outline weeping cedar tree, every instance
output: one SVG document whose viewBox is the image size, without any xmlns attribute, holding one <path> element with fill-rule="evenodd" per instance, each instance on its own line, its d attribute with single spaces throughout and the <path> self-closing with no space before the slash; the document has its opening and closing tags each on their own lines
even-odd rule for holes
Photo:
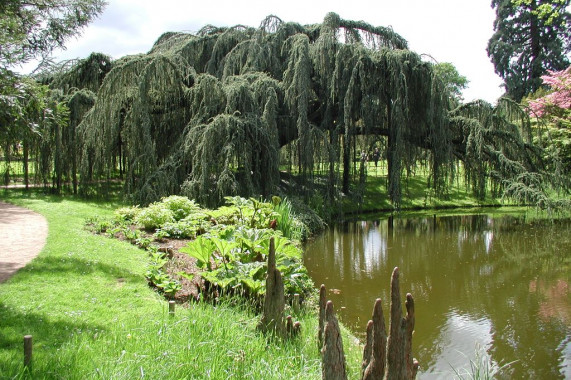
<svg viewBox="0 0 571 380">
<path fill-rule="evenodd" d="M 456 159 L 463 160 L 475 191 L 482 196 L 488 182 L 494 182 L 498 191 L 509 180 L 529 171 L 540 174 L 539 155 L 524 139 L 528 124 L 513 107 L 497 108 L 481 103 L 467 105 L 450 113 L 450 108 L 455 102 L 431 65 L 407 49 L 406 41 L 390 29 L 342 19 L 330 12 L 321 24 L 304 26 L 285 22 L 274 16 L 267 17 L 257 29 L 239 25 L 227 28 L 207 26 L 195 34 L 164 33 L 148 54 L 124 57 L 112 63 L 97 92 L 95 103 L 78 126 L 80 187 L 84 192 L 115 175 L 118 167 L 125 180 L 125 192 L 134 202 L 147 203 L 169 194 L 182 193 L 209 205 L 219 203 L 225 195 L 271 195 L 280 181 L 280 149 L 286 146 L 295 158 L 301 183 L 298 189 L 308 194 L 325 178 L 327 202 L 340 192 L 350 192 L 352 163 L 356 154 L 356 138 L 360 135 L 384 136 L 389 170 L 388 183 L 389 195 L 396 208 L 401 203 L 401 178 L 404 167 L 429 156 L 432 170 L 431 185 L 441 194 L 453 177 Z M 63 80 L 61 76 L 51 81 L 61 87 L 81 76 L 88 83 L 95 83 L 91 75 L 84 75 L 84 68 Z M 316 164 L 327 164 L 327 176 L 316 176 Z"/>
</svg>

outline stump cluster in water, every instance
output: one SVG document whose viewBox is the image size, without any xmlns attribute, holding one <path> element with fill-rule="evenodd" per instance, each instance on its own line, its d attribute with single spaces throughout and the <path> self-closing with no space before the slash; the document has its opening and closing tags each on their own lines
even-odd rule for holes
<svg viewBox="0 0 571 380">
<path fill-rule="evenodd" d="M 419 364 L 417 360 L 412 357 L 412 336 L 415 322 L 414 301 L 410 292 L 406 297 L 406 316 L 402 317 L 402 307 L 400 302 L 399 269 L 394 268 L 391 279 L 391 293 L 389 335 L 386 332 L 382 307 L 380 298 L 375 301 L 372 318 L 367 325 L 366 343 L 364 349 L 361 376 L 361 380 L 415 379 Z M 326 301 L 326 290 L 323 284 L 320 289 L 319 312 L 319 329 L 318 336 L 322 357 L 322 380 L 336 380 L 347 379 L 345 359 L 339 325 L 334 313 L 332 301 Z"/>
</svg>

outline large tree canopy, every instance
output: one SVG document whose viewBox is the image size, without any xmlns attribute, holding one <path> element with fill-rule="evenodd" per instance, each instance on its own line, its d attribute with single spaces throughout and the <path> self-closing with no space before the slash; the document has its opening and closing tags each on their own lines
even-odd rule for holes
<svg viewBox="0 0 571 380">
<path fill-rule="evenodd" d="M 503 78 L 507 95 L 518 102 L 525 96 L 536 91 L 542 84 L 541 76 L 546 74 L 547 70 L 562 70 L 569 65 L 568 55 L 571 51 L 571 15 L 567 10 L 570 4 L 570 0 L 492 0 L 492 7 L 496 9 L 496 19 L 494 23 L 495 32 L 488 43 L 488 55 L 494 64 L 496 72 Z"/>
<path fill-rule="evenodd" d="M 513 107 L 494 108 L 481 102 L 449 113 L 456 103 L 433 65 L 408 49 L 406 41 L 391 29 L 343 19 L 331 12 L 321 24 L 304 26 L 285 22 L 274 16 L 267 17 L 258 28 L 239 26 L 224 28 L 206 26 L 196 34 L 166 33 L 159 38 L 148 54 L 126 57 L 111 63 L 94 55 L 72 68 L 45 80 L 71 93 L 87 82 L 90 89 L 104 77 L 97 92 L 95 103 L 76 128 L 79 171 L 83 191 L 113 176 L 118 170 L 125 180 L 125 193 L 138 202 L 147 203 L 167 194 L 182 193 L 208 204 L 218 203 L 225 195 L 269 195 L 275 192 L 280 176 L 280 156 L 287 155 L 302 180 L 299 190 L 306 192 L 318 184 L 324 188 L 326 198 L 349 192 L 357 147 L 356 141 L 363 136 L 377 136 L 383 142 L 389 170 L 388 187 L 391 200 L 397 208 L 401 199 L 401 178 L 404 169 L 421 159 L 432 167 L 431 185 L 438 191 L 444 191 L 453 174 L 456 160 L 465 160 L 468 174 L 480 193 L 481 185 L 497 179 L 498 187 L 505 186 L 501 181 L 538 168 L 535 152 L 523 138 L 529 134 L 523 122 L 527 116 Z M 496 176 L 490 177 L 488 167 L 494 167 Z"/>
</svg>

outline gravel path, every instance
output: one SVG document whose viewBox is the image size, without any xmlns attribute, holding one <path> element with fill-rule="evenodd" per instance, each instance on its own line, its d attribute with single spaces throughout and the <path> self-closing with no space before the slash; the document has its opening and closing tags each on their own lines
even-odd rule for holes
<svg viewBox="0 0 571 380">
<path fill-rule="evenodd" d="M 48 227 L 46 219 L 42 216 L 30 210 L 0 201 L 0 283 L 4 282 L 10 278 L 16 271 L 23 267 L 40 253 L 46 242 Z"/>
</svg>

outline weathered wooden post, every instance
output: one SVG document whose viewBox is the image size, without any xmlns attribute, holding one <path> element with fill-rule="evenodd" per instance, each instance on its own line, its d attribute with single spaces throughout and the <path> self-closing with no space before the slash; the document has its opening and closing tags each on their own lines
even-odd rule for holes
<svg viewBox="0 0 571 380">
<path fill-rule="evenodd" d="M 328 301 L 325 308 L 325 316 L 326 322 L 323 334 L 324 343 L 321 351 L 322 353 L 322 380 L 347 380 L 346 369 L 346 365 L 343 347 L 342 339 L 337 319 L 334 314 L 333 305 L 332 301 Z"/>
<path fill-rule="evenodd" d="M 293 297 L 293 310 L 295 314 L 298 314 L 300 310 L 301 301 L 300 300 L 300 294 L 295 293 Z"/>
<path fill-rule="evenodd" d="M 174 300 L 170 300 L 169 303 L 169 314 L 172 318 L 175 314 L 175 308 L 176 302 Z"/>
<path fill-rule="evenodd" d="M 276 256 L 274 238 L 270 238 L 270 245 L 268 259 L 268 267 L 266 281 L 266 292 L 264 300 L 263 312 L 261 320 L 258 326 L 262 331 L 266 332 L 271 331 L 283 336 L 285 331 L 284 319 L 283 314 L 285 307 L 284 285 L 280 271 L 276 267 Z"/>
<path fill-rule="evenodd" d="M 399 273 L 398 267 L 395 267 L 392 274 L 391 283 L 391 296 L 390 313 L 389 336 L 387 342 L 387 353 L 386 376 L 386 380 L 397 379 L 414 379 L 418 368 L 418 362 L 412 358 L 412 333 L 414 329 L 415 318 L 414 315 L 414 301 L 411 293 L 407 294 L 406 306 L 407 314 L 405 318 L 402 317 L 402 308 L 400 298 Z"/>
<path fill-rule="evenodd" d="M 364 351 L 363 368 L 362 379 L 367 380 L 382 379 L 385 371 L 386 356 L 387 338 L 382 307 L 381 299 L 377 299 L 374 305 L 372 319 L 367 326 L 367 340 Z"/>
<path fill-rule="evenodd" d="M 24 366 L 29 369 L 31 369 L 32 365 L 32 350 L 33 344 L 32 339 L 32 335 L 25 335 L 24 338 Z"/>
<path fill-rule="evenodd" d="M 320 288 L 319 301 L 319 320 L 318 343 L 318 349 L 320 353 L 323 346 L 323 335 L 325 323 L 325 317 L 326 301 L 327 303 L 326 296 L 326 289 L 323 283 Z"/>
</svg>

